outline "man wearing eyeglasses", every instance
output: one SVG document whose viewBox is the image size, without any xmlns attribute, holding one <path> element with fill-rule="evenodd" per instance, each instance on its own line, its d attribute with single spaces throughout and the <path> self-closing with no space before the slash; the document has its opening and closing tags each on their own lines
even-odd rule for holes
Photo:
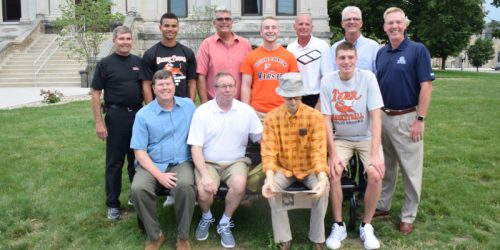
<svg viewBox="0 0 500 250">
<path fill-rule="evenodd" d="M 335 62 L 336 56 L 335 51 L 337 46 L 342 42 L 347 41 L 355 45 L 358 57 L 356 65 L 357 68 L 362 69 L 369 70 L 375 73 L 375 60 L 377 52 L 380 47 L 378 43 L 371 39 L 364 37 L 361 33 L 361 29 L 363 24 L 362 17 L 362 12 L 358 7 L 354 6 L 348 6 L 343 9 L 342 14 L 342 18 L 341 25 L 345 32 L 345 38 L 333 44 L 331 49 L 334 71 L 339 69 Z"/>
<path fill-rule="evenodd" d="M 283 98 L 284 104 L 268 113 L 265 118 L 261 152 L 264 172 L 266 177 L 262 190 L 262 195 L 268 199 L 271 210 L 273 233 L 275 243 L 281 244 L 280 249 L 291 249 L 292 235 L 287 210 L 283 208 L 277 192 L 281 192 L 291 185 L 294 181 L 301 181 L 315 194 L 311 206 L 311 212 L 308 238 L 314 245 L 314 249 L 322 249 L 325 241 L 324 217 L 327 209 L 329 188 L 328 181 L 328 168 L 326 160 L 326 132 L 323 117 L 319 111 L 302 103 L 301 99 L 305 92 L 304 84 L 300 73 L 284 73 L 281 78 L 279 87 L 274 91 Z"/>
<path fill-rule="evenodd" d="M 217 72 L 226 71 L 230 73 L 236 80 L 236 86 L 235 99 L 240 100 L 241 86 L 241 79 L 240 66 L 248 54 L 252 49 L 248 40 L 235 34 L 232 30 L 233 22 L 230 10 L 224 7 L 217 7 L 215 11 L 215 16 L 213 23 L 216 30 L 215 34 L 205 39 L 200 46 L 196 58 L 197 62 L 198 84 L 198 93 L 202 104 L 215 97 L 215 91 L 213 81 Z"/>
<path fill-rule="evenodd" d="M 231 218 L 245 194 L 248 169 L 251 162 L 250 158 L 244 156 L 249 138 L 254 142 L 260 141 L 262 134 L 262 125 L 255 112 L 250 106 L 234 99 L 236 92 L 236 81 L 230 72 L 219 72 L 214 77 L 215 98 L 200 106 L 194 113 L 187 142 L 191 147 L 192 156 L 196 168 L 195 173 L 196 187 L 198 191 L 198 203 L 202 212 L 202 216 L 196 230 L 195 236 L 197 240 L 202 241 L 208 239 L 210 226 L 214 221 L 210 208 L 221 181 L 225 182 L 229 189 L 225 201 L 225 209 L 217 227 L 217 232 L 221 238 L 221 245 L 226 248 L 233 248 L 236 244 L 230 228 L 235 227 Z"/>
</svg>

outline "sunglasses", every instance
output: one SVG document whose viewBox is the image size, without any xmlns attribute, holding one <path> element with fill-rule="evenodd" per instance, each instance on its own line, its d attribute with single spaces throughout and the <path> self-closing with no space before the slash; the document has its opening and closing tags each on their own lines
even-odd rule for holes
<svg viewBox="0 0 500 250">
<path fill-rule="evenodd" d="M 215 19 L 217 20 L 215 21 L 221 22 L 226 21 L 224 22 L 228 22 L 232 21 L 232 18 L 231 17 L 219 17 Z"/>
</svg>

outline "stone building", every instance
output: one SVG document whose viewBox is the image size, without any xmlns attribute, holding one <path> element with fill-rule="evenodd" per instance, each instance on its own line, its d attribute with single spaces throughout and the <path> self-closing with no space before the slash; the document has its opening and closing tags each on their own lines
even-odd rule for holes
<svg viewBox="0 0 500 250">
<path fill-rule="evenodd" d="M 329 42 L 331 34 L 329 29 L 327 7 L 327 0 L 198 0 L 110 0 L 114 5 L 111 10 L 114 13 L 118 12 L 127 15 L 136 16 L 133 27 L 137 39 L 136 49 L 139 54 L 161 38 L 158 26 L 159 18 L 166 12 L 172 12 L 180 16 L 180 30 L 179 39 L 195 49 L 201 40 L 213 32 L 211 21 L 215 6 L 224 6 L 232 11 L 234 19 L 233 28 L 235 32 L 249 39 L 254 46 L 262 43 L 259 34 L 259 27 L 261 18 L 267 16 L 275 16 L 280 20 L 281 28 L 281 36 L 280 43 L 287 44 L 296 36 L 292 26 L 297 13 L 309 13 L 313 16 L 314 35 Z M 0 16 L 1 24 L 20 25 L 33 23 L 38 20 L 54 20 L 61 15 L 59 7 L 65 0 L 3 0 L 0 9 Z"/>
</svg>

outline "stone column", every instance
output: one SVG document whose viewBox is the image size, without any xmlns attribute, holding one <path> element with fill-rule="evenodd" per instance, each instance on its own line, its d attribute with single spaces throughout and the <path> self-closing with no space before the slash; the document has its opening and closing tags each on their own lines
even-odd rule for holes
<svg viewBox="0 0 500 250">
<path fill-rule="evenodd" d="M 21 14 L 20 23 L 23 24 L 28 24 L 32 21 L 31 20 L 29 16 L 29 1 L 27 0 L 21 0 Z"/>
</svg>

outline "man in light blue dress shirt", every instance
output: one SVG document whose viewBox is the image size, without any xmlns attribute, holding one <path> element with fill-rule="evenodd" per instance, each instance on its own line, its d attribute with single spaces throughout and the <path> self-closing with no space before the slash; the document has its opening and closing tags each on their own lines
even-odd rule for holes
<svg viewBox="0 0 500 250">
<path fill-rule="evenodd" d="M 336 54 L 335 52 L 338 45 L 343 42 L 347 41 L 353 44 L 356 48 L 358 59 L 356 64 L 356 68 L 362 69 L 369 70 L 376 73 L 375 68 L 375 63 L 376 55 L 380 47 L 378 43 L 372 39 L 366 38 L 361 34 L 361 29 L 363 24 L 362 19 L 362 12 L 358 7 L 354 6 L 348 6 L 343 9 L 342 14 L 342 18 L 341 25 L 345 32 L 345 36 L 342 40 L 335 42 L 332 46 L 331 51 L 333 58 L 333 66 L 334 70 L 339 70 L 335 62 Z"/>
<path fill-rule="evenodd" d="M 191 249 L 188 238 L 196 197 L 194 185 L 194 169 L 189 147 L 187 141 L 191 120 L 195 109 L 194 103 L 188 98 L 174 97 L 175 85 L 172 74 L 165 70 L 159 70 L 154 74 L 152 87 L 156 98 L 137 113 L 132 132 L 131 146 L 139 163 L 131 188 L 131 197 L 139 219 L 143 222 L 145 231 L 147 235 L 146 249 L 158 249 L 165 239 L 160 227 L 157 214 L 157 198 L 156 191 L 162 188 L 168 189 L 175 200 L 174 206 L 177 225 L 177 249 Z"/>
</svg>

